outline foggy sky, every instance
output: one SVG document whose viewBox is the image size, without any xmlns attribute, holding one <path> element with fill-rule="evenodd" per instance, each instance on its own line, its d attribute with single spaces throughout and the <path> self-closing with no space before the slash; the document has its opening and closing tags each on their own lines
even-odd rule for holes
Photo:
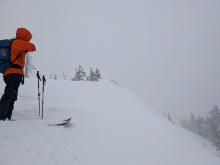
<svg viewBox="0 0 220 165">
<path fill-rule="evenodd" d="M 0 18 L 1 22 L 0 31 L 0 39 L 13 37 L 17 27 L 25 26 L 31 30 L 33 34 L 33 42 L 36 43 L 38 51 L 33 54 L 33 60 L 35 65 L 40 71 L 45 73 L 49 76 L 52 73 L 58 73 L 61 78 L 62 73 L 68 74 L 68 78 L 72 78 L 74 69 L 80 64 L 87 69 L 90 67 L 99 67 L 105 79 L 113 79 L 134 91 L 145 98 L 146 102 L 153 105 L 161 111 L 170 112 L 175 115 L 183 116 L 193 112 L 201 114 L 205 114 L 215 104 L 220 105 L 220 67 L 219 63 L 220 59 L 220 0 L 144 0 L 128 1 L 118 0 L 109 1 L 87 0 L 61 0 L 36 1 L 20 0 L 0 0 Z"/>
</svg>

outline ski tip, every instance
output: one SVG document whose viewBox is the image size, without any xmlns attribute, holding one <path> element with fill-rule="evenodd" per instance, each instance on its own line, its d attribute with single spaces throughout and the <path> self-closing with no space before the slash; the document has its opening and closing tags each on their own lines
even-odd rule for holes
<svg viewBox="0 0 220 165">
<path fill-rule="evenodd" d="M 59 123 L 58 121 L 58 123 L 48 124 L 48 126 L 59 126 L 70 127 L 74 124 L 72 122 L 71 124 L 71 119 L 73 118 L 69 117 L 71 118 L 66 118 L 68 119 L 63 120 Z"/>
<path fill-rule="evenodd" d="M 73 118 L 71 117 L 69 118 L 68 118 L 62 121 L 69 121 Z"/>
</svg>

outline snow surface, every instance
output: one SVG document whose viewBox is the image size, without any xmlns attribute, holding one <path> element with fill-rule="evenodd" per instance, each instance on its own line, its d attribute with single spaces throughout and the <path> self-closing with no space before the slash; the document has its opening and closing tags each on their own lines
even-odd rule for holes
<svg viewBox="0 0 220 165">
<path fill-rule="evenodd" d="M 20 88 L 18 100 L 15 106 L 15 110 L 13 116 L 14 121 L 0 122 L 0 165 L 68 165 L 72 164 L 77 165 L 172 165 L 220 165 L 220 158 L 207 149 L 198 137 L 188 132 L 173 125 L 155 112 L 130 91 L 109 81 L 101 81 L 96 83 L 90 82 L 52 81 L 47 81 L 45 92 L 45 119 L 41 120 L 38 116 L 37 83 L 37 79 L 26 79 L 25 85 Z M 58 121 L 67 117 L 72 117 L 74 125 L 70 128 L 46 126 L 49 123 Z M 2 94 L 4 89 L 3 81 L 0 81 L 0 94 Z"/>
</svg>

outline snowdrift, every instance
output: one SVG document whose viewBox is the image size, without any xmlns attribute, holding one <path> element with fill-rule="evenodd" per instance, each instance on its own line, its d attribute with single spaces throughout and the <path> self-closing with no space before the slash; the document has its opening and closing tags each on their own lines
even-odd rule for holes
<svg viewBox="0 0 220 165">
<path fill-rule="evenodd" d="M 136 95 L 124 88 L 116 85 L 108 81 L 101 81 L 96 83 L 88 82 L 54 81 L 48 81 L 45 88 L 45 117 L 42 121 L 38 115 L 37 84 L 37 80 L 33 79 L 26 79 L 25 85 L 20 88 L 18 101 L 16 102 L 15 109 L 13 116 L 14 121 L 0 122 L 0 160 L 2 165 L 13 165 L 17 164 L 28 165 L 59 165 L 64 164 L 87 165 L 175 165 L 219 165 L 220 159 L 204 147 L 197 137 L 173 125 L 160 116 L 149 107 L 144 104 Z M 47 124 L 52 121 L 66 118 L 72 116 L 74 125 L 70 128 L 58 127 L 49 127 Z M 0 94 L 2 94 L 4 89 L 3 81 L 0 81 Z"/>
</svg>

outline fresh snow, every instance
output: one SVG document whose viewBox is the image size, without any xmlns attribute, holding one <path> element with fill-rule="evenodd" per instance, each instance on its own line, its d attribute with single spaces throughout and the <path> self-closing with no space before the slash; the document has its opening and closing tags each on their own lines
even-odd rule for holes
<svg viewBox="0 0 220 165">
<path fill-rule="evenodd" d="M 49 80 L 46 85 L 45 90 L 45 117 L 42 121 L 38 116 L 37 83 L 37 79 L 26 79 L 25 85 L 20 87 L 18 100 L 15 105 L 13 117 L 14 121 L 0 121 L 0 165 L 7 165 L 74 165 L 167 165 L 220 165 L 220 158 L 204 146 L 203 141 L 198 137 L 170 123 L 165 119 L 154 111 L 139 98 L 130 91 L 109 81 L 91 82 L 76 82 L 56 80 L 58 81 Z M 68 128 L 62 127 L 52 127 L 48 126 L 49 123 L 68 118 L 72 117 L 73 126 Z M 2 95 L 4 88 L 4 84 L 2 80 L 0 82 L 0 94 Z"/>
</svg>

